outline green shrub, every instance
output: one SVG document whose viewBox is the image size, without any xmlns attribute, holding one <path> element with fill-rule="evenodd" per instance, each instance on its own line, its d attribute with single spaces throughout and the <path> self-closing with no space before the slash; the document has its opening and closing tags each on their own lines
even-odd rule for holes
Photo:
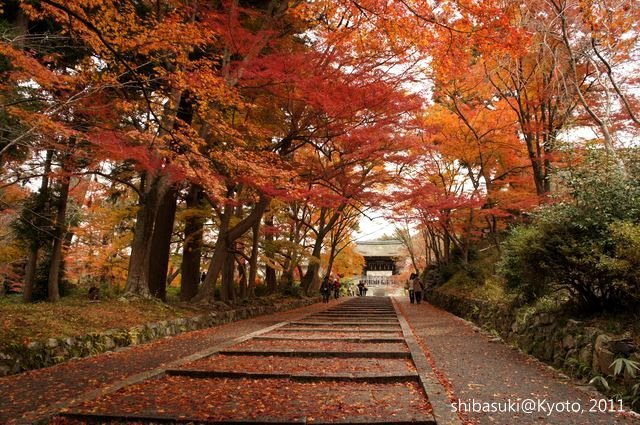
<svg viewBox="0 0 640 425">
<path fill-rule="evenodd" d="M 583 311 L 591 312 L 605 310 L 632 309 L 640 305 L 638 270 L 640 262 L 640 183 L 630 176 L 614 161 L 594 155 L 579 168 L 572 171 L 565 181 L 572 196 L 572 201 L 553 204 L 542 208 L 536 212 L 530 225 L 516 228 L 504 244 L 503 255 L 498 265 L 499 272 L 524 301 L 528 302 L 555 291 L 566 291 L 573 303 Z"/>
<path fill-rule="evenodd" d="M 305 295 L 304 289 L 299 285 L 287 285 L 282 291 L 282 295 L 298 298 L 303 298 Z"/>
</svg>

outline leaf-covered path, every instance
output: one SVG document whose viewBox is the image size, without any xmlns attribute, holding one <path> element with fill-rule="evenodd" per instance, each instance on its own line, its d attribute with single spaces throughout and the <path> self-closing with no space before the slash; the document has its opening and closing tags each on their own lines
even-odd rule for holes
<svg viewBox="0 0 640 425">
<path fill-rule="evenodd" d="M 100 423 L 107 420 L 117 423 L 144 422 L 201 423 L 239 422 L 268 423 L 355 423 L 401 424 L 408 423 L 435 424 L 434 414 L 451 419 L 439 423 L 457 423 L 456 417 L 449 415 L 444 394 L 404 319 L 398 316 L 390 297 L 364 297 L 354 299 L 297 320 L 281 323 L 250 335 L 227 348 L 176 367 L 168 368 L 164 374 L 137 383 L 65 410 L 56 422 L 65 424 Z"/>
<path fill-rule="evenodd" d="M 295 320 L 310 314 L 327 309 L 326 305 L 318 303 L 311 306 L 259 317 L 187 333 L 118 351 L 71 361 L 47 368 L 16 375 L 0 378 L 0 424 L 22 423 L 30 424 L 39 419 L 50 415 L 66 405 L 88 394 L 95 394 L 138 374 L 146 374 L 153 375 L 155 369 L 164 367 L 177 360 L 212 347 L 228 344 L 236 338 L 265 328 L 287 320 Z"/>
<path fill-rule="evenodd" d="M 562 375 L 534 359 L 508 346 L 456 316 L 428 304 L 413 305 L 404 299 L 399 299 L 398 306 L 409 323 L 440 379 L 447 388 L 451 402 L 464 409 L 466 402 L 467 412 L 461 416 L 467 424 L 551 424 L 555 425 L 576 424 L 640 424 L 640 419 L 636 414 L 601 413 L 596 405 L 596 412 L 591 412 L 594 402 L 600 402 L 602 408 L 605 397 L 587 389 L 579 388 Z M 508 408 L 511 400 L 511 408 L 522 407 L 525 400 L 533 400 L 534 404 L 531 413 L 517 412 L 505 413 L 473 412 L 472 402 L 476 402 L 476 410 L 482 410 L 482 403 L 498 403 L 494 407 Z M 571 410 L 580 406 L 584 409 L 580 412 L 559 413 L 567 401 Z M 556 411 L 551 414 L 549 406 L 555 402 Z"/>
<path fill-rule="evenodd" d="M 403 298 L 364 297 L 312 306 L 185 334 L 125 350 L 0 379 L 0 423 L 33 423 L 61 410 L 67 414 L 53 419 L 53 424 L 110 423 L 210 423 L 230 422 L 323 423 L 527 424 L 625 424 L 640 423 L 638 419 L 629 415 L 588 412 L 591 398 L 600 397 L 581 390 L 539 363 L 480 332 L 463 320 L 427 304 L 411 305 Z M 550 413 L 534 409 L 533 413 L 452 412 L 452 404 L 521 402 L 528 399 L 552 403 L 577 402 L 586 408 L 584 413 Z"/>
</svg>

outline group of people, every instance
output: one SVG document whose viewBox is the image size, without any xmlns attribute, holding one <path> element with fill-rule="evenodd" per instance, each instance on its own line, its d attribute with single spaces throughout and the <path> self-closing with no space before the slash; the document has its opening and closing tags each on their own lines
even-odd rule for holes
<svg viewBox="0 0 640 425">
<path fill-rule="evenodd" d="M 332 293 L 333 293 L 335 299 L 339 299 L 340 295 L 341 284 L 339 278 L 335 278 L 332 282 L 329 276 L 325 276 L 321 284 L 320 288 L 320 292 L 323 298 L 323 303 L 328 303 Z M 348 287 L 348 292 L 349 296 L 366 296 L 368 289 L 366 286 L 365 282 L 361 280 L 356 286 L 352 285 Z"/>
<path fill-rule="evenodd" d="M 322 282 L 320 289 L 321 294 L 323 298 L 323 303 L 328 303 L 332 292 L 333 292 L 335 299 L 338 299 L 340 295 L 340 291 L 341 285 L 340 281 L 337 277 L 332 283 L 329 276 L 325 276 Z"/>
<path fill-rule="evenodd" d="M 405 290 L 408 290 L 409 298 L 411 304 L 415 303 L 420 304 L 422 300 L 422 296 L 424 289 L 424 284 L 420 278 L 418 273 L 412 273 L 407 281 L 405 285 Z"/>
<path fill-rule="evenodd" d="M 366 284 L 364 281 L 360 280 L 357 286 L 358 290 L 358 295 L 361 296 L 366 296 L 368 289 L 366 286 Z"/>
</svg>

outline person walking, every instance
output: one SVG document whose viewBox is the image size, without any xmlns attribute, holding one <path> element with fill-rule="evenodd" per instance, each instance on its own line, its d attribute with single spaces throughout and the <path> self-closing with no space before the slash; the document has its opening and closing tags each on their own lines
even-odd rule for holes
<svg viewBox="0 0 640 425">
<path fill-rule="evenodd" d="M 422 299 L 423 289 L 423 284 L 418 274 L 415 274 L 415 276 L 412 283 L 414 295 L 415 300 L 416 304 L 420 304 Z"/>
<path fill-rule="evenodd" d="M 323 299 L 323 303 L 328 303 L 331 292 L 331 284 L 328 276 L 325 276 L 322 282 L 320 289 L 321 294 Z"/>
<path fill-rule="evenodd" d="M 416 276 L 416 273 L 411 273 L 411 274 L 408 280 L 406 281 L 405 288 L 408 292 L 409 300 L 410 298 L 410 303 L 413 304 L 415 299 L 414 291 L 413 286 L 413 282 Z"/>
<path fill-rule="evenodd" d="M 337 299 L 339 298 L 340 294 L 340 290 L 341 284 L 339 278 L 336 278 L 334 281 L 333 286 L 334 298 Z"/>
</svg>

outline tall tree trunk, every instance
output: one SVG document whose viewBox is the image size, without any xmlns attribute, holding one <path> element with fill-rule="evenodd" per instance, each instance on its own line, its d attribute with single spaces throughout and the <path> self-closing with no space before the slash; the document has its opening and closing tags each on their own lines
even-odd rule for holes
<svg viewBox="0 0 640 425">
<path fill-rule="evenodd" d="M 252 229 L 252 247 L 249 265 L 248 290 L 248 296 L 253 297 L 255 293 L 255 285 L 257 276 L 257 272 L 258 266 L 257 266 L 259 250 L 260 232 L 260 221 L 257 221 L 254 225 Z"/>
<path fill-rule="evenodd" d="M 181 301 L 190 301 L 197 293 L 201 274 L 200 270 L 203 241 L 204 219 L 198 214 L 190 213 L 185 220 L 185 241 L 183 247 L 183 252 L 181 270 L 181 286 L 180 297 Z M 191 185 L 186 201 L 187 209 L 192 210 L 202 207 L 202 189 L 196 185 Z"/>
<path fill-rule="evenodd" d="M 125 290 L 127 294 L 146 297 L 150 295 L 149 288 L 149 266 L 152 235 L 160 201 L 163 197 L 169 185 L 167 176 L 147 174 L 143 180 L 142 189 L 147 188 L 140 200 L 140 203 L 136 218 L 136 223 L 129 264 L 127 280 Z M 145 181 L 150 178 L 152 181 Z"/>
<path fill-rule="evenodd" d="M 348 204 L 341 204 L 333 213 L 331 217 L 328 221 L 325 221 L 327 210 L 322 208 L 321 215 L 319 222 L 320 224 L 316 234 L 316 238 L 312 252 L 312 256 L 309 261 L 309 265 L 301 283 L 305 291 L 308 295 L 317 292 L 320 286 L 320 279 L 318 274 L 320 267 L 320 261 L 323 244 L 326 236 L 336 223 L 342 214 L 347 205 Z"/>
<path fill-rule="evenodd" d="M 223 263 L 221 287 L 220 297 L 222 301 L 228 301 L 232 302 L 235 301 L 235 289 L 234 285 L 235 269 L 235 254 L 234 254 L 236 243 L 227 241 L 228 245 L 230 248 L 226 253 Z"/>
<path fill-rule="evenodd" d="M 25 271 L 22 300 L 26 303 L 33 301 L 33 292 L 35 281 L 38 260 L 40 249 L 40 241 L 32 241 L 29 245 L 29 254 Z M 38 196 L 44 197 L 48 197 L 49 181 L 49 175 L 51 171 L 51 166 L 53 155 L 53 150 L 47 150 L 45 160 L 44 169 Z M 47 202 L 45 198 L 43 205 Z M 42 214 L 42 211 L 37 212 Z"/>
<path fill-rule="evenodd" d="M 70 179 L 68 175 L 63 175 L 61 179 L 60 193 L 54 227 L 53 234 L 54 239 L 50 262 L 48 281 L 48 300 L 51 302 L 57 302 L 60 298 L 60 293 L 59 289 L 60 283 L 60 278 L 62 274 L 62 249 L 65 241 L 66 223 L 66 214 L 68 202 Z"/>
<path fill-rule="evenodd" d="M 308 295 L 316 292 L 319 288 L 320 278 L 319 280 L 320 259 L 324 236 L 323 234 L 319 234 L 315 242 L 311 257 L 305 274 L 301 283 L 305 291 Z"/>
<path fill-rule="evenodd" d="M 247 276 L 246 263 L 238 262 L 237 269 L 239 277 L 239 285 L 238 283 L 239 290 L 239 298 L 242 300 L 247 298 L 248 290 L 248 283 Z"/>
<path fill-rule="evenodd" d="M 172 191 L 174 184 L 171 180 L 169 175 L 162 173 L 162 169 L 155 172 L 148 172 L 144 175 L 141 190 L 140 206 L 137 214 L 125 292 L 132 295 L 149 296 L 150 292 L 149 285 L 150 281 L 152 241 L 160 206 L 165 200 L 166 193 Z M 191 123 L 193 115 L 193 106 L 189 92 L 177 89 L 172 91 L 170 98 L 165 104 L 162 116 L 163 123 L 157 135 L 162 136 L 167 134 L 167 129 L 175 128 L 180 125 L 178 119 L 187 124 Z M 166 279 L 166 265 L 163 272 L 162 285 Z M 166 237 L 166 229 L 158 235 Z M 160 224 L 161 227 L 168 226 L 166 222 Z"/>
<path fill-rule="evenodd" d="M 265 281 L 267 289 L 269 293 L 276 293 L 277 287 L 276 270 L 267 263 L 265 266 Z M 274 232 L 270 231 L 265 234 L 265 253 L 268 258 L 272 263 L 274 261 L 273 256 L 273 244 L 274 238 L 273 233 Z M 265 214 L 265 225 L 269 227 L 273 227 L 274 223 L 273 217 L 273 213 L 270 211 Z"/>
<path fill-rule="evenodd" d="M 336 255 L 337 255 L 336 251 L 336 247 L 332 242 L 329 255 L 329 260 L 327 265 L 327 269 L 325 273 L 326 276 L 330 276 L 332 271 L 332 269 Z"/>
<path fill-rule="evenodd" d="M 39 246 L 32 246 L 30 248 L 26 266 L 25 271 L 23 290 L 22 298 L 23 302 L 28 303 L 33 301 L 33 290 L 34 286 L 37 267 L 38 258 L 40 250 Z"/>
<path fill-rule="evenodd" d="M 149 269 L 149 289 L 151 295 L 166 302 L 166 287 L 167 273 L 170 257 L 171 240 L 176 211 L 177 197 L 178 191 L 176 186 L 172 185 L 164 194 L 158 208 L 155 220 L 152 236 L 150 243 L 149 258 L 147 262 Z"/>
</svg>

